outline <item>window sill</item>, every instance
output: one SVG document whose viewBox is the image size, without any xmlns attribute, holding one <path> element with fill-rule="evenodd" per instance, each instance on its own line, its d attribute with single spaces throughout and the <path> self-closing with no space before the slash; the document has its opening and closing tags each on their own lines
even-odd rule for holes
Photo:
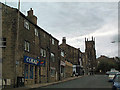
<svg viewBox="0 0 120 90">
<path fill-rule="evenodd" d="M 51 75 L 51 77 L 56 77 L 52 75 Z"/>
<path fill-rule="evenodd" d="M 24 50 L 24 51 L 29 53 L 31 51 Z"/>
</svg>

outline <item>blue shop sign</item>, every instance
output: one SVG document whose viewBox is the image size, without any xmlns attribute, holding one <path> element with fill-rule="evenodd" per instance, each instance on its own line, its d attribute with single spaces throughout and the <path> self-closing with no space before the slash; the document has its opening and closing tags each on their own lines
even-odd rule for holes
<svg viewBox="0 0 120 90">
<path fill-rule="evenodd" d="M 24 56 L 24 63 L 27 63 L 40 66 L 41 65 L 45 66 L 43 65 L 45 65 L 45 61 L 44 60 L 40 60 L 36 59 L 26 56 Z"/>
</svg>

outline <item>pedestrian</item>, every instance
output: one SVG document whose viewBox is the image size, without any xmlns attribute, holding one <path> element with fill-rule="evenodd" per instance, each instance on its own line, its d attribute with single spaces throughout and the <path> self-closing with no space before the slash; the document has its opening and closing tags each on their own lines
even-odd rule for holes
<svg viewBox="0 0 120 90">
<path fill-rule="evenodd" d="M 73 76 L 75 76 L 75 71 L 73 71 Z"/>
</svg>

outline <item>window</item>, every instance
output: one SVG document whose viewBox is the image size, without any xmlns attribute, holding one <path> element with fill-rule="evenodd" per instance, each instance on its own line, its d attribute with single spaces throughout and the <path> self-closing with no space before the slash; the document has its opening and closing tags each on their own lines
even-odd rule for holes
<svg viewBox="0 0 120 90">
<path fill-rule="evenodd" d="M 25 46 L 24 50 L 29 52 L 30 44 L 29 42 L 25 41 L 24 48 Z"/>
<path fill-rule="evenodd" d="M 46 50 L 45 50 L 41 48 L 41 54 L 40 52 L 41 56 L 46 57 Z"/>
<path fill-rule="evenodd" d="M 55 40 L 52 38 L 52 44 L 54 45 L 55 44 Z"/>
<path fill-rule="evenodd" d="M 61 66 L 61 73 L 64 73 L 64 66 Z"/>
<path fill-rule="evenodd" d="M 50 76 L 51 74 L 51 76 L 55 76 L 55 68 L 51 68 Z"/>
<path fill-rule="evenodd" d="M 25 79 L 28 79 L 28 65 L 25 64 L 25 68 L 24 71 L 25 69 L 24 76 L 25 74 Z"/>
<path fill-rule="evenodd" d="M 64 57 L 64 53 L 65 52 L 61 51 L 61 56 Z"/>
<path fill-rule="evenodd" d="M 6 47 L 6 38 L 1 38 L 0 43 L 0 47 Z"/>
<path fill-rule="evenodd" d="M 115 76 L 114 81 L 116 82 L 120 82 L 120 75 L 119 74 Z"/>
<path fill-rule="evenodd" d="M 93 48 L 95 48 L 95 45 L 93 45 Z"/>
<path fill-rule="evenodd" d="M 79 58 L 80 66 L 82 66 L 82 60 L 83 59 Z"/>
<path fill-rule="evenodd" d="M 35 27 L 35 35 L 38 36 L 38 31 Z"/>
<path fill-rule="evenodd" d="M 54 62 L 55 61 L 55 57 L 54 53 L 51 53 L 51 61 Z"/>
<path fill-rule="evenodd" d="M 44 38 L 46 37 L 45 33 L 43 34 Z"/>
<path fill-rule="evenodd" d="M 41 67 L 39 67 L 39 77 L 41 77 Z"/>
<path fill-rule="evenodd" d="M 33 79 L 33 66 L 30 66 L 30 79 Z"/>
<path fill-rule="evenodd" d="M 29 24 L 25 19 L 24 22 L 24 27 L 29 30 Z"/>
</svg>

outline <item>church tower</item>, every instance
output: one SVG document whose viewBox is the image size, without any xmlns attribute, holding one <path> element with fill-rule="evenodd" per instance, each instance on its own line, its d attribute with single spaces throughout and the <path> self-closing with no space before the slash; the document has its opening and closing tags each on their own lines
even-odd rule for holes
<svg viewBox="0 0 120 90">
<path fill-rule="evenodd" d="M 92 36 L 92 40 L 88 40 L 88 38 L 86 39 L 85 37 L 85 48 L 86 60 L 87 64 L 86 65 L 88 73 L 89 74 L 93 74 L 95 72 L 97 64 L 96 60 L 96 56 L 95 43 L 95 37 L 94 40 Z"/>
</svg>

